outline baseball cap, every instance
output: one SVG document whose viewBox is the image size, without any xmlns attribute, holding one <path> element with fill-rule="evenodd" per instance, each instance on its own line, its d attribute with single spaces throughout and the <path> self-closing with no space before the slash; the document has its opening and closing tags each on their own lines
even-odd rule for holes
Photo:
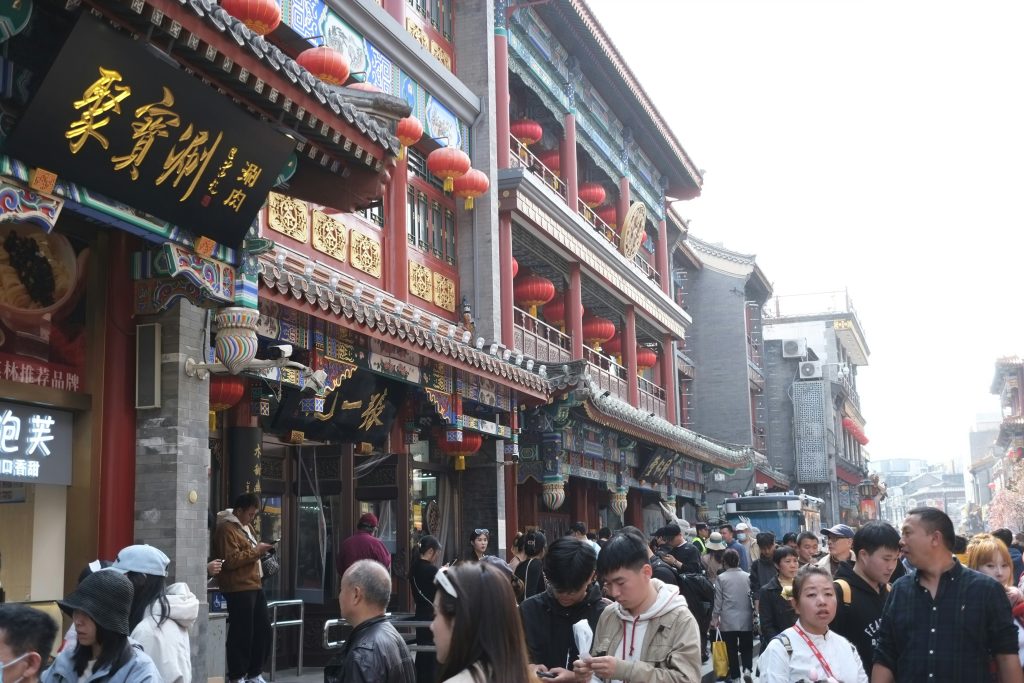
<svg viewBox="0 0 1024 683">
<path fill-rule="evenodd" d="M 358 526 L 374 528 L 379 526 L 378 518 L 372 512 L 367 512 L 360 516 L 358 522 Z"/>
<path fill-rule="evenodd" d="M 737 532 L 749 530 L 751 528 L 745 523 L 741 522 L 735 526 L 735 531 Z"/>
<path fill-rule="evenodd" d="M 853 538 L 855 534 L 854 530 L 850 526 L 843 524 L 838 524 L 832 527 L 821 531 L 822 534 L 828 536 L 833 536 L 843 538 Z"/>
<path fill-rule="evenodd" d="M 119 552 L 111 568 L 123 573 L 132 572 L 148 575 L 166 577 L 170 558 L 158 548 L 148 545 L 133 545 L 124 548 Z"/>
</svg>

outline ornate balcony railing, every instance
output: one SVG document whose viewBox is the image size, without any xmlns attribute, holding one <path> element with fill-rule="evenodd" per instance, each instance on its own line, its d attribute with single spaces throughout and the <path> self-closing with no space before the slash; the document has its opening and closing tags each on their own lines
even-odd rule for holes
<svg viewBox="0 0 1024 683">
<path fill-rule="evenodd" d="M 542 179 L 545 183 L 565 200 L 567 196 L 565 183 L 557 173 L 546 166 L 519 140 L 514 136 L 510 135 L 511 143 L 510 167 L 524 167 Z"/>
<path fill-rule="evenodd" d="M 544 364 L 563 363 L 571 361 L 571 340 L 569 336 L 519 308 L 514 308 L 514 340 L 515 350 L 521 352 L 526 356 Z"/>
<path fill-rule="evenodd" d="M 606 356 L 600 354 L 589 347 L 584 346 L 584 357 L 588 362 L 588 366 L 592 381 L 601 389 L 624 401 L 629 402 L 628 385 L 625 368 Z"/>
<path fill-rule="evenodd" d="M 666 409 L 665 392 L 663 388 L 656 385 L 643 377 L 638 378 L 639 398 L 639 409 L 666 419 Z"/>
</svg>

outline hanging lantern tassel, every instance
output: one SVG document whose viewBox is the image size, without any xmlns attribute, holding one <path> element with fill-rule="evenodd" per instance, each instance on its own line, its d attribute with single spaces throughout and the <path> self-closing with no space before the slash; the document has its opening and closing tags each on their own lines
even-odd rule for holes
<svg viewBox="0 0 1024 683">
<path fill-rule="evenodd" d="M 418 143 L 422 137 L 423 133 L 423 127 L 421 122 L 415 116 L 412 116 L 401 119 L 396 126 L 396 136 L 401 144 L 398 158 L 402 160 L 405 156 L 407 147 L 412 146 Z"/>
<path fill-rule="evenodd" d="M 487 176 L 480 170 L 471 168 L 467 173 L 454 180 L 453 190 L 456 197 L 460 197 L 465 199 L 464 208 L 470 210 L 474 208 L 474 199 L 487 191 L 489 187 L 489 181 Z"/>
<path fill-rule="evenodd" d="M 428 155 L 427 162 L 428 171 L 444 180 L 444 191 L 452 192 L 454 188 L 454 180 L 466 174 L 471 169 L 471 161 L 467 154 L 455 147 L 443 147 L 433 151 Z"/>
</svg>

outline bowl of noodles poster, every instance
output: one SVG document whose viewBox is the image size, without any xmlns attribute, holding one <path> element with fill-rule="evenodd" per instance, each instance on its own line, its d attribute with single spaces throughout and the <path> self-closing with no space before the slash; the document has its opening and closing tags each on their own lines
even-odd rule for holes
<svg viewBox="0 0 1024 683">
<path fill-rule="evenodd" d="M 0 378 L 29 383 L 48 384 L 38 378 L 39 374 L 48 374 L 39 366 L 29 368 L 24 361 L 10 370 L 11 356 L 80 368 L 84 365 L 84 306 L 80 306 L 85 282 L 88 249 L 81 245 L 76 249 L 67 236 L 56 232 L 48 233 L 33 224 L 19 223 L 2 223 L 0 227 L 0 360 L 5 361 Z"/>
</svg>

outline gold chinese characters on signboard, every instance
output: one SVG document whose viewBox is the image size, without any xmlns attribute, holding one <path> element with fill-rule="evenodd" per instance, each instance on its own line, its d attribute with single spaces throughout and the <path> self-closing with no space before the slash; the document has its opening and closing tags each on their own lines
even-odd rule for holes
<svg viewBox="0 0 1024 683">
<path fill-rule="evenodd" d="M 433 302 L 433 286 L 432 271 L 423 265 L 413 261 L 409 261 L 409 292 L 419 298 L 429 302 Z"/>
<path fill-rule="evenodd" d="M 382 262 L 381 245 L 379 241 L 367 235 L 356 230 L 352 230 L 350 238 L 350 262 L 353 267 L 376 278 L 380 277 L 382 273 Z"/>
<path fill-rule="evenodd" d="M 277 193 L 271 192 L 268 196 L 268 226 L 273 230 L 303 243 L 308 240 L 309 220 L 309 209 L 305 202 Z"/>
<path fill-rule="evenodd" d="M 341 221 L 318 210 L 313 210 L 312 242 L 314 249 L 330 256 L 342 262 L 346 261 L 348 246 L 348 230 Z"/>
</svg>

